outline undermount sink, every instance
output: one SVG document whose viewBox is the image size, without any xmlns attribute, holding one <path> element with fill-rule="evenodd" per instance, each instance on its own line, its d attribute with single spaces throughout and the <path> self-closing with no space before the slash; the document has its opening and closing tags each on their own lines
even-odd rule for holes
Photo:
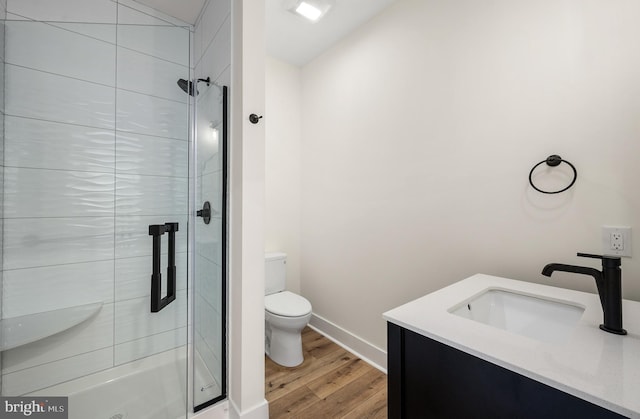
<svg viewBox="0 0 640 419">
<path fill-rule="evenodd" d="M 585 309 L 574 304 L 498 289 L 488 289 L 480 294 L 447 310 L 455 315 L 547 343 L 558 344 L 564 342 L 578 323 Z"/>
</svg>

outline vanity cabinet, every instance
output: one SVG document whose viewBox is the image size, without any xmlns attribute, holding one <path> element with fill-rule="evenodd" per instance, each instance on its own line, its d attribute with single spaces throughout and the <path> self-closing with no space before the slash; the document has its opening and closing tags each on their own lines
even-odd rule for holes
<svg viewBox="0 0 640 419">
<path fill-rule="evenodd" d="M 609 419 L 625 417 L 550 386 L 546 385 L 442 343 L 391 323 L 387 323 L 388 341 L 388 419 L 414 419 L 441 418 L 445 419 L 468 418 L 478 418 L 569 419 L 573 418 L 588 419 Z"/>
</svg>

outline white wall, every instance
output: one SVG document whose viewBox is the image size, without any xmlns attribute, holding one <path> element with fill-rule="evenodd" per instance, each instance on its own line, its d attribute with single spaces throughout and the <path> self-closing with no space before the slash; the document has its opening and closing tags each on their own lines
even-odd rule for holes
<svg viewBox="0 0 640 419">
<path fill-rule="evenodd" d="M 301 125 L 302 121 L 301 96 L 301 71 L 299 67 L 268 57 L 266 63 L 266 116 L 264 122 L 266 127 L 265 176 L 265 250 L 270 251 L 279 251 L 287 253 L 287 289 L 297 293 L 300 293 L 300 235 L 301 221 L 300 217 L 301 193 Z"/>
<path fill-rule="evenodd" d="M 630 225 L 640 234 L 640 174 L 636 160 L 640 152 L 640 49 L 636 48 L 640 33 L 640 3 L 626 0 L 473 1 L 398 0 L 395 5 L 302 70 L 302 236 L 301 293 L 311 301 L 314 312 L 381 348 L 387 347 L 382 312 L 478 272 L 596 292 L 592 278 L 559 273 L 549 279 L 539 274 L 544 265 L 552 261 L 598 267 L 598 262 L 575 257 L 577 251 L 601 253 L 601 225 Z M 550 154 L 559 154 L 577 166 L 578 180 L 572 189 L 560 195 L 541 195 L 528 186 L 529 169 Z M 640 301 L 640 259 L 636 250 L 634 258 L 622 260 L 624 297 Z M 553 187 L 566 182 L 567 170 L 559 168 L 536 177 L 542 186 Z"/>
<path fill-rule="evenodd" d="M 265 134 L 263 123 L 253 124 L 249 122 L 249 114 L 265 115 L 265 86 L 264 3 L 251 0 L 232 1 L 231 16 L 231 69 L 230 217 L 229 302 L 229 383 L 230 417 L 240 417 L 249 419 L 268 418 L 268 405 L 265 398 L 264 381 L 264 223 Z"/>
</svg>

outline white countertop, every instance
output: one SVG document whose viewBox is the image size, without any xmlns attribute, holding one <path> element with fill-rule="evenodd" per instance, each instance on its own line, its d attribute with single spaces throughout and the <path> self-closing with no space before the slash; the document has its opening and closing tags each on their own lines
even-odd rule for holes
<svg viewBox="0 0 640 419">
<path fill-rule="evenodd" d="M 602 309 L 598 295 L 543 285 L 480 274 L 476 274 L 468 278 L 382 314 L 387 321 L 538 381 L 628 417 L 640 418 L 640 303 L 623 299 L 623 327 L 629 332 L 625 337 L 601 331 L 599 327 L 603 320 Z M 460 303 L 473 297 L 492 287 L 500 288 L 567 302 L 585 307 L 584 314 L 569 338 L 562 344 L 545 343 L 452 314 L 448 310 Z"/>
</svg>

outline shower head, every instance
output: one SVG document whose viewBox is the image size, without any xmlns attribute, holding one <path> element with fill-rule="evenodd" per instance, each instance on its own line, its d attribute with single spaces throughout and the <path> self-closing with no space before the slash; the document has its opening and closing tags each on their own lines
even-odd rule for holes
<svg viewBox="0 0 640 419">
<path fill-rule="evenodd" d="M 177 83 L 178 85 L 183 91 L 191 96 L 195 96 L 194 91 L 195 90 L 192 82 L 184 79 L 179 79 Z"/>
<path fill-rule="evenodd" d="M 198 82 L 206 82 L 208 87 L 210 84 L 210 77 L 205 78 L 207 79 L 198 79 L 195 83 L 184 79 L 179 79 L 177 82 L 178 85 L 183 91 L 191 96 L 195 96 L 199 94 L 199 93 L 195 87 L 195 84 Z"/>
</svg>

